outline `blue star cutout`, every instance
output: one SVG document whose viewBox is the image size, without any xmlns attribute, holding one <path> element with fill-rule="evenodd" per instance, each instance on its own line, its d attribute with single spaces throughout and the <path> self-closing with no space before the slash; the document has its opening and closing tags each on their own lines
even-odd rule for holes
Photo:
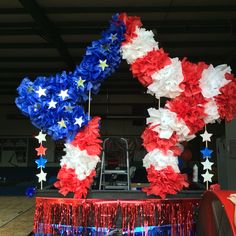
<svg viewBox="0 0 236 236">
<path fill-rule="evenodd" d="M 205 159 L 207 157 L 211 158 L 211 155 L 213 151 L 214 150 L 208 149 L 206 146 L 205 149 L 200 150 L 202 151 L 200 152 L 204 155 L 201 157 Z"/>
<path fill-rule="evenodd" d="M 40 158 L 36 160 L 35 161 L 36 165 L 37 163 L 37 168 L 41 168 L 39 167 L 45 168 L 45 164 L 47 163 L 47 159 L 46 159 L 41 156 L 40 157 Z"/>
</svg>

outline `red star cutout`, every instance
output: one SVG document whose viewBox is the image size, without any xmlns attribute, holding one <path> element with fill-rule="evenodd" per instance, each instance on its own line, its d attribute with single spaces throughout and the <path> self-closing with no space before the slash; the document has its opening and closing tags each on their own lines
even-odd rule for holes
<svg viewBox="0 0 236 236">
<path fill-rule="evenodd" d="M 43 148 L 42 144 L 41 142 L 40 147 L 34 149 L 37 151 L 37 156 L 45 155 L 45 151 L 48 149 L 44 147 Z"/>
</svg>

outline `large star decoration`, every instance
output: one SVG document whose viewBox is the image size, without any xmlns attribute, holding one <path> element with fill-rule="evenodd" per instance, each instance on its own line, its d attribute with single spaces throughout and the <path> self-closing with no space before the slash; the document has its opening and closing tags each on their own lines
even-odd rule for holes
<svg viewBox="0 0 236 236">
<path fill-rule="evenodd" d="M 66 90 L 61 90 L 59 94 L 57 95 L 59 96 L 63 99 L 61 100 L 65 100 L 66 97 L 69 97 L 68 93 L 68 89 Z"/>
<path fill-rule="evenodd" d="M 203 166 L 203 170 L 212 170 L 212 166 L 214 163 L 209 161 L 209 160 L 210 159 L 206 158 L 205 162 L 201 162 L 201 163 Z"/>
<path fill-rule="evenodd" d="M 42 143 L 42 141 L 46 141 L 46 134 L 43 134 L 41 130 L 38 135 L 34 137 L 39 140 L 37 141 L 40 143 Z"/>
<path fill-rule="evenodd" d="M 202 134 L 200 134 L 201 138 L 202 136 L 203 142 L 208 141 L 210 142 L 211 141 L 210 137 L 211 139 L 212 133 L 208 133 L 206 129 L 205 132 Z"/>
<path fill-rule="evenodd" d="M 39 89 L 36 91 L 35 91 L 38 95 L 39 97 L 44 96 L 46 96 L 46 92 L 45 94 L 46 89 L 44 89 L 39 86 Z"/>
<path fill-rule="evenodd" d="M 59 124 L 60 128 L 66 128 L 66 125 L 64 120 L 62 118 L 61 121 L 57 122 Z"/>
<path fill-rule="evenodd" d="M 84 121 L 82 117 L 82 116 L 79 118 L 75 118 L 75 120 L 74 124 L 76 125 L 76 124 L 80 126 L 81 128 L 81 126 Z"/>
<path fill-rule="evenodd" d="M 109 67 L 107 63 L 105 62 L 108 60 L 104 59 L 106 60 L 99 60 L 99 65 L 98 65 L 102 70 L 103 72 L 107 66 L 108 67 Z"/>
<path fill-rule="evenodd" d="M 47 163 L 47 159 L 46 159 L 41 156 L 40 158 L 35 160 L 36 165 L 37 163 L 37 168 L 42 168 L 40 167 L 45 168 L 45 164 Z"/>
<path fill-rule="evenodd" d="M 38 181 L 39 182 L 46 181 L 46 177 L 47 173 L 43 172 L 43 170 L 41 170 L 41 171 L 38 175 L 37 173 Z"/>
<path fill-rule="evenodd" d="M 84 87 L 84 84 L 85 80 L 83 80 L 80 76 L 79 79 L 77 82 L 77 86 L 80 87 Z"/>
<path fill-rule="evenodd" d="M 204 180 L 204 182 L 212 182 L 212 180 L 213 174 L 210 174 L 208 170 L 207 170 L 205 174 L 200 174 L 203 176 Z"/>
<path fill-rule="evenodd" d="M 38 148 L 35 148 L 35 149 L 37 152 L 37 156 L 45 155 L 45 153 L 47 149 L 48 148 L 45 148 L 42 144 L 42 142 Z"/>
<path fill-rule="evenodd" d="M 211 155 L 213 151 L 214 150 L 208 149 L 206 146 L 205 149 L 202 149 L 201 152 L 203 154 L 203 158 L 209 157 L 210 159 L 211 157 Z"/>
</svg>

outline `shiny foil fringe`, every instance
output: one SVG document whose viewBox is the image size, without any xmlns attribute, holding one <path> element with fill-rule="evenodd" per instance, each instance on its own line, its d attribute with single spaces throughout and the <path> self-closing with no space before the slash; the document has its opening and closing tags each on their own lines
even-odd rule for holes
<svg viewBox="0 0 236 236">
<path fill-rule="evenodd" d="M 195 231 L 193 225 L 196 218 L 196 213 L 198 210 L 200 199 L 185 198 L 183 199 L 167 199 L 125 200 L 113 200 L 91 199 L 50 198 L 37 197 L 36 200 L 36 207 L 34 221 L 34 232 L 38 234 L 54 234 L 59 231 L 63 231 L 66 225 L 66 232 L 68 236 L 69 234 L 77 235 L 78 226 L 87 227 L 95 226 L 97 228 L 122 228 L 123 231 L 127 231 L 128 235 L 132 235 L 135 227 L 141 226 L 145 227 L 150 226 L 154 226 L 171 225 L 171 236 L 180 235 L 187 236 Z M 119 219 L 121 220 L 121 225 L 116 224 Z"/>
</svg>

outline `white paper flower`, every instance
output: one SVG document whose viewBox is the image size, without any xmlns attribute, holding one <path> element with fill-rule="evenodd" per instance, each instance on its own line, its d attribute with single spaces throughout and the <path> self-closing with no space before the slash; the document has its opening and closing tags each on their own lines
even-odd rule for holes
<svg viewBox="0 0 236 236">
<path fill-rule="evenodd" d="M 212 98 L 220 94 L 220 88 L 224 86 L 230 82 L 230 81 L 225 79 L 225 73 L 229 73 L 231 72 L 231 68 L 228 66 L 224 64 L 216 67 L 215 68 L 211 65 L 206 69 L 202 72 L 202 76 L 199 82 L 200 82 L 200 88 L 202 89 L 202 93 L 205 98 Z"/>
<path fill-rule="evenodd" d="M 159 171 L 167 167 L 167 166 L 171 166 L 177 174 L 178 173 L 180 172 L 178 165 L 178 160 L 176 156 L 174 156 L 172 151 L 168 151 L 168 152 L 169 153 L 165 154 L 159 149 L 154 149 L 154 150 L 150 152 L 147 154 L 146 155 L 143 160 L 143 165 L 145 168 L 149 168 L 152 164 L 154 166 L 157 171 Z"/>
<path fill-rule="evenodd" d="M 172 135 L 174 131 L 177 133 L 179 141 L 192 139 L 195 136 L 189 136 L 190 131 L 183 120 L 182 119 L 178 119 L 176 113 L 170 111 L 170 110 L 162 108 L 158 109 L 158 110 L 154 108 L 149 108 L 148 111 L 150 117 L 148 118 L 147 119 L 147 124 L 149 124 L 153 127 L 155 127 L 152 129 L 158 133 L 160 138 L 162 138 L 169 139 Z"/>
<path fill-rule="evenodd" d="M 146 29 L 142 28 L 136 27 L 136 31 L 134 32 L 138 35 L 130 43 L 126 44 L 121 47 L 122 58 L 127 60 L 127 63 L 130 64 L 134 62 L 137 58 L 140 58 L 146 55 L 148 52 L 153 50 L 154 49 L 158 49 L 158 44 L 154 39 L 154 35 L 152 31 L 147 31 Z"/>
<path fill-rule="evenodd" d="M 180 93 L 184 90 L 180 89 L 179 84 L 183 81 L 184 77 L 183 76 L 181 63 L 178 58 L 175 58 L 171 59 L 171 64 L 166 66 L 160 70 L 154 73 L 152 76 L 153 83 L 148 86 L 149 94 L 151 91 L 151 94 L 155 94 L 156 98 L 165 97 L 174 98 L 180 94 Z"/>
<path fill-rule="evenodd" d="M 214 122 L 220 118 L 217 105 L 214 99 L 211 99 L 210 101 L 205 104 L 204 111 L 206 115 L 207 113 L 207 117 L 204 118 L 204 122 L 207 124 L 208 123 L 216 123 Z"/>
<path fill-rule="evenodd" d="M 101 159 L 97 156 L 93 156 L 89 155 L 88 154 L 86 150 L 81 150 L 77 147 L 76 147 L 71 144 L 68 143 L 64 145 L 67 147 L 64 150 L 66 151 L 66 155 L 62 157 L 60 164 L 61 166 L 66 165 L 66 168 L 70 168 L 75 169 L 75 172 L 78 177 L 79 180 L 82 180 L 89 176 L 93 169 L 94 170 L 95 169 L 97 164 L 100 160 Z"/>
</svg>

